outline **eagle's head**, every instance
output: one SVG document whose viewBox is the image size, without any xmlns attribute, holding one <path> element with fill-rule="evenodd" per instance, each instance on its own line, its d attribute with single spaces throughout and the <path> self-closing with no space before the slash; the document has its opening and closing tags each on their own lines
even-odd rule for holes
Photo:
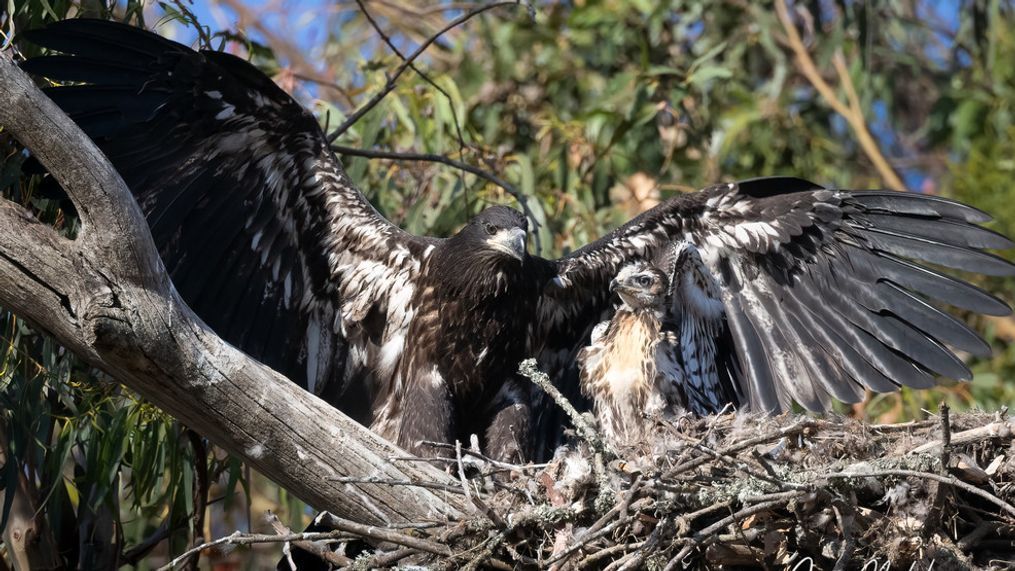
<svg viewBox="0 0 1015 571">
<path fill-rule="evenodd" d="M 665 273 L 656 267 L 644 261 L 638 261 L 622 267 L 610 284 L 610 288 L 618 294 L 623 302 L 633 310 L 644 309 L 659 309 L 664 306 L 669 285 L 669 281 Z"/>
<path fill-rule="evenodd" d="M 497 205 L 486 209 L 476 216 L 457 234 L 466 239 L 472 244 L 477 245 L 485 251 L 498 257 L 505 256 L 523 263 L 527 255 L 526 243 L 527 239 L 527 221 L 521 212 L 505 206 Z"/>
</svg>

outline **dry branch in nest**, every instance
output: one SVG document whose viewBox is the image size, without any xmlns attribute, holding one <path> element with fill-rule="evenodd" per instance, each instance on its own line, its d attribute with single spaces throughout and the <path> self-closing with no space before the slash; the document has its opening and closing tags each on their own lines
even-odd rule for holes
<svg viewBox="0 0 1015 571">
<path fill-rule="evenodd" d="M 439 461 L 460 478 L 462 489 L 451 492 L 465 496 L 475 512 L 463 519 L 412 528 L 372 529 L 344 547 L 352 568 L 413 564 L 446 569 L 675 569 L 727 566 L 810 569 L 858 569 L 875 562 L 878 569 L 1011 568 L 1015 565 L 1015 497 L 1014 422 L 1001 414 L 972 413 L 896 425 L 870 425 L 847 419 L 785 415 L 777 417 L 737 414 L 658 421 L 652 440 L 617 450 L 614 458 L 583 443 L 560 449 L 551 463 L 537 466 L 505 466 L 458 447 L 456 457 Z M 396 482 L 391 485 L 428 485 L 424 482 Z"/>
</svg>

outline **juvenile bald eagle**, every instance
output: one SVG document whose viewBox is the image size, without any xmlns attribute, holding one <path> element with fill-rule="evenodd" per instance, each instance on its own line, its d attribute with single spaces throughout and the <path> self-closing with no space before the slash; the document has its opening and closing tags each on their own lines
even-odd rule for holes
<svg viewBox="0 0 1015 571">
<path fill-rule="evenodd" d="M 600 426 L 608 440 L 619 443 L 637 441 L 647 436 L 647 417 L 672 415 L 686 410 L 701 415 L 716 413 L 729 405 L 736 407 L 740 401 L 735 388 L 732 353 L 717 353 L 716 342 L 723 325 L 723 309 L 717 285 L 705 269 L 694 245 L 679 241 L 667 271 L 645 261 L 637 261 L 621 268 L 611 285 L 621 302 L 611 318 L 600 323 L 593 330 L 589 345 L 577 355 L 582 392 L 591 399 Z"/>
<path fill-rule="evenodd" d="M 112 22 L 82 19 L 63 21 L 25 35 L 35 43 L 66 53 L 25 61 L 24 68 L 49 78 L 83 84 L 48 89 L 48 94 L 95 140 L 125 179 L 145 213 L 161 255 L 182 298 L 221 336 L 409 450 L 425 453 L 420 441 L 452 442 L 474 433 L 489 439 L 493 455 L 515 459 L 528 448 L 527 391 L 504 386 L 526 353 L 527 336 L 542 288 L 553 269 L 526 252 L 527 221 L 519 212 L 505 206 L 488 207 L 447 240 L 411 235 L 385 220 L 350 182 L 315 119 L 254 66 L 232 55 L 211 51 L 198 52 L 143 30 Z"/>
<path fill-rule="evenodd" d="M 50 96 L 101 146 L 139 200 L 174 283 L 185 301 L 224 338 L 410 449 L 419 440 L 449 441 L 479 431 L 510 455 L 527 448 L 527 386 L 512 382 L 518 360 L 532 353 L 563 383 L 593 328 L 610 309 L 609 283 L 628 262 L 668 255 L 675 241 L 693 243 L 718 290 L 724 313 L 714 342 L 716 359 L 737 364 L 729 369 L 746 407 L 782 411 L 794 400 L 812 410 L 826 409 L 832 397 L 855 403 L 866 386 L 878 391 L 932 386 L 936 374 L 965 380 L 971 373 L 950 347 L 984 356 L 989 346 L 964 324 L 930 303 L 934 300 L 985 314 L 1004 315 L 1010 311 L 1002 301 L 936 267 L 1012 276 L 1015 266 L 981 249 L 1011 247 L 1007 238 L 976 226 L 990 218 L 976 209 L 933 196 L 879 191 L 831 190 L 798 178 L 773 178 L 718 185 L 668 200 L 593 243 L 559 260 L 543 260 L 520 249 L 523 224 L 518 214 L 503 208 L 483 213 L 449 239 L 412 236 L 382 218 L 348 179 L 315 119 L 254 66 L 225 53 L 194 50 L 147 32 L 111 22 L 71 19 L 28 34 L 29 40 L 64 53 L 25 61 L 26 70 L 73 85 L 49 89 Z M 546 407 L 542 409 L 540 435 L 560 430 Z"/>
</svg>

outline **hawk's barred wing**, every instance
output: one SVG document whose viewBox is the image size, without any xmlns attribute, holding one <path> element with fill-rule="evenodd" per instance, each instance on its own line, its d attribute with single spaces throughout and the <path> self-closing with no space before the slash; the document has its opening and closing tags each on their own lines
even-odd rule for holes
<svg viewBox="0 0 1015 571">
<path fill-rule="evenodd" d="M 562 287 L 549 289 L 542 302 L 542 327 L 537 333 L 548 353 L 570 344 L 581 345 L 588 324 L 597 322 L 608 305 L 604 293 L 610 278 L 625 263 L 636 258 L 657 259 L 675 241 L 684 240 L 697 246 L 705 264 L 719 282 L 730 335 L 740 366 L 740 384 L 753 409 L 785 410 L 793 399 L 813 411 L 828 408 L 830 396 L 849 402 L 859 400 L 864 386 L 882 392 L 903 386 L 930 387 L 936 374 L 966 380 L 971 374 L 951 347 L 978 355 L 989 354 L 989 346 L 967 326 L 932 303 L 936 301 L 983 314 L 1004 315 L 1011 312 L 1005 303 L 971 284 L 942 272 L 937 266 L 990 275 L 1015 275 L 1015 265 L 982 250 L 1013 247 L 1007 238 L 978 226 L 990 218 L 976 209 L 935 196 L 899 192 L 830 190 L 797 178 L 769 178 L 716 186 L 670 199 L 599 240 L 556 262 Z"/>
<path fill-rule="evenodd" d="M 233 55 L 211 51 L 198 52 L 137 28 L 106 21 L 81 19 L 62 21 L 25 34 L 32 42 L 66 54 L 30 59 L 23 66 L 33 73 L 74 85 L 51 88 L 46 91 L 102 148 L 141 204 L 164 261 L 181 296 L 217 333 L 258 359 L 314 391 L 334 398 L 343 387 L 323 385 L 330 379 L 349 379 L 363 371 L 367 340 L 387 317 L 386 299 L 409 287 L 430 242 L 405 233 L 382 218 L 350 183 L 314 118 L 259 70 Z"/>
<path fill-rule="evenodd" d="M 670 254 L 662 257 L 669 261 L 665 265 L 670 283 L 668 316 L 664 323 L 665 334 L 658 349 L 662 357 L 676 365 L 669 369 L 679 373 L 666 378 L 673 386 L 666 387 L 667 393 L 680 395 L 679 404 L 698 414 L 715 414 L 727 408 L 736 409 L 744 399 L 736 382 L 740 375 L 737 358 L 732 346 L 720 286 L 702 260 L 696 246 L 679 240 Z"/>
</svg>

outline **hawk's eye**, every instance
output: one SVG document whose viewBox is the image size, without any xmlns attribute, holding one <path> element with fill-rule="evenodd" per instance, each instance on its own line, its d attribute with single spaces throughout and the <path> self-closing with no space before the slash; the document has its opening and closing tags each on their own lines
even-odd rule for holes
<svg viewBox="0 0 1015 571">
<path fill-rule="evenodd" d="M 496 229 L 494 225 L 488 222 L 484 223 L 484 228 L 487 234 L 489 235 L 493 235 L 496 231 Z"/>
<path fill-rule="evenodd" d="M 648 287 L 652 281 L 650 277 L 645 275 L 641 275 L 636 277 L 636 284 L 641 287 Z"/>
</svg>

